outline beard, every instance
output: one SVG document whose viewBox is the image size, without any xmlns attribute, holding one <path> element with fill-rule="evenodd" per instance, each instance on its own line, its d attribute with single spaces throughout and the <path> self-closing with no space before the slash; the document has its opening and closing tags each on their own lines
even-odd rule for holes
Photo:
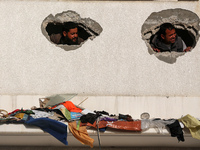
<svg viewBox="0 0 200 150">
<path fill-rule="evenodd" d="M 61 44 L 74 45 L 78 45 L 78 38 L 69 39 L 68 37 L 63 37 Z"/>
<path fill-rule="evenodd" d="M 78 41 L 78 38 L 73 38 L 71 41 L 75 43 L 79 42 Z"/>
</svg>

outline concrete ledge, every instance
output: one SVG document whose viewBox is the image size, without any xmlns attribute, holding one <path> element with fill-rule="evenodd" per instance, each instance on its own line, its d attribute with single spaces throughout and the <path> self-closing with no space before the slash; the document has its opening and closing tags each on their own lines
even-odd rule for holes
<svg viewBox="0 0 200 150">
<path fill-rule="evenodd" d="M 178 144 L 178 141 L 176 137 L 171 137 L 169 133 L 165 130 L 164 129 L 164 134 L 157 134 L 155 130 L 151 129 L 147 131 L 142 133 L 126 132 L 115 132 L 107 131 L 104 133 L 100 133 L 101 146 L 107 146 L 138 147 L 151 146 L 158 147 L 162 146 L 163 147 L 200 147 L 200 143 L 199 140 L 192 138 L 190 134 L 184 134 L 185 142 L 179 142 Z M 3 126 L 0 126 L 1 131 L 0 132 L 0 145 L 3 146 L 9 146 L 13 145 L 18 146 L 66 146 L 60 142 L 52 136 L 47 133 L 44 133 L 42 130 L 38 129 L 27 129 L 23 132 L 19 132 L 18 130 L 19 128 L 23 128 L 24 125 L 7 125 L 6 127 L 7 129 L 11 128 L 13 130 L 9 132 L 2 132 L 2 127 L 6 125 L 1 125 Z M 85 146 L 83 145 L 76 139 L 74 137 L 71 133 L 68 133 L 67 139 L 68 143 L 68 146 L 82 146 L 90 148 L 88 147 L 90 146 Z M 98 139 L 97 132 L 93 130 L 88 130 L 89 136 L 95 140 L 94 145 L 96 148 L 98 145 Z"/>
</svg>

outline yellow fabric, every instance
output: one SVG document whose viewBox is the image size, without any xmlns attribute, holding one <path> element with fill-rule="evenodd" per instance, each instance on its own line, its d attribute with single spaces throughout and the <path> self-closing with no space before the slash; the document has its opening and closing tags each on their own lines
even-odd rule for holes
<svg viewBox="0 0 200 150">
<path fill-rule="evenodd" d="M 19 119 L 23 119 L 25 113 L 19 113 L 14 116 Z"/>
<path fill-rule="evenodd" d="M 94 139 L 90 138 L 87 132 L 86 126 L 80 126 L 78 131 L 77 128 L 76 121 L 68 123 L 68 126 L 70 130 L 74 137 L 78 140 L 83 144 L 88 145 L 92 148 L 93 148 L 93 145 Z"/>
<path fill-rule="evenodd" d="M 200 121 L 199 121 L 195 118 L 188 114 L 188 115 L 185 116 L 178 120 L 180 121 L 189 129 L 192 136 L 192 137 L 200 140 Z"/>
</svg>

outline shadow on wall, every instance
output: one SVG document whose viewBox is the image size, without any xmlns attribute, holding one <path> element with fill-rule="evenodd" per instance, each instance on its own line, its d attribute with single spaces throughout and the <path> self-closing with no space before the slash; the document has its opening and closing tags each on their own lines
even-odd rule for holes
<svg viewBox="0 0 200 150">
<path fill-rule="evenodd" d="M 92 40 L 97 36 L 99 36 L 103 29 L 102 28 L 97 22 L 89 18 L 81 18 L 80 15 L 73 11 L 69 10 L 70 11 L 63 12 L 55 15 L 55 17 L 51 14 L 47 17 L 46 17 L 42 23 L 41 28 L 43 35 L 53 44 L 67 51 L 72 50 L 74 50 L 82 46 L 88 39 L 88 38 Z"/>
<path fill-rule="evenodd" d="M 145 42 L 148 48 L 148 52 L 152 55 L 153 54 L 160 60 L 171 64 L 175 63 L 177 58 L 193 50 L 199 38 L 199 31 L 200 27 L 199 26 L 200 20 L 198 16 L 194 13 L 188 10 L 180 9 L 176 8 L 178 9 L 169 9 L 158 12 L 155 12 L 150 15 L 146 20 L 143 25 L 141 30 L 142 38 Z M 166 27 L 165 29 L 166 25 L 167 23 L 167 29 Z M 169 25 L 171 23 L 172 27 Z"/>
</svg>

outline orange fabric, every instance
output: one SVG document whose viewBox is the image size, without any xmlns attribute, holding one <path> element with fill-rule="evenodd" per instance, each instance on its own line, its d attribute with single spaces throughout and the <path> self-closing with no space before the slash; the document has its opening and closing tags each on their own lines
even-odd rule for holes
<svg viewBox="0 0 200 150">
<path fill-rule="evenodd" d="M 99 128 L 103 128 L 108 127 L 116 129 L 124 130 L 135 131 L 141 131 L 141 120 L 137 121 L 99 121 L 99 125 L 98 123 Z M 87 123 L 87 124 L 82 123 L 81 126 L 88 125 L 86 126 L 91 126 L 96 128 L 96 122 L 95 120 L 94 124 Z"/>
<path fill-rule="evenodd" d="M 90 138 L 87 132 L 86 126 L 80 126 L 78 131 L 77 128 L 76 121 L 73 122 L 69 122 L 68 125 L 69 128 L 74 137 L 78 140 L 83 144 L 88 145 L 92 148 L 93 148 L 93 145 L 94 139 Z"/>
<path fill-rule="evenodd" d="M 59 103 L 63 105 L 64 105 L 67 110 L 71 112 L 80 112 L 78 113 L 82 112 L 82 109 L 81 109 L 77 107 L 70 101 L 66 101 L 62 103 Z M 57 108 L 57 105 L 51 108 L 54 109 L 56 106 Z"/>
<path fill-rule="evenodd" d="M 81 112 L 82 110 L 74 105 L 71 101 L 65 101 L 64 103 L 60 103 L 62 104 L 71 112 Z"/>
</svg>

